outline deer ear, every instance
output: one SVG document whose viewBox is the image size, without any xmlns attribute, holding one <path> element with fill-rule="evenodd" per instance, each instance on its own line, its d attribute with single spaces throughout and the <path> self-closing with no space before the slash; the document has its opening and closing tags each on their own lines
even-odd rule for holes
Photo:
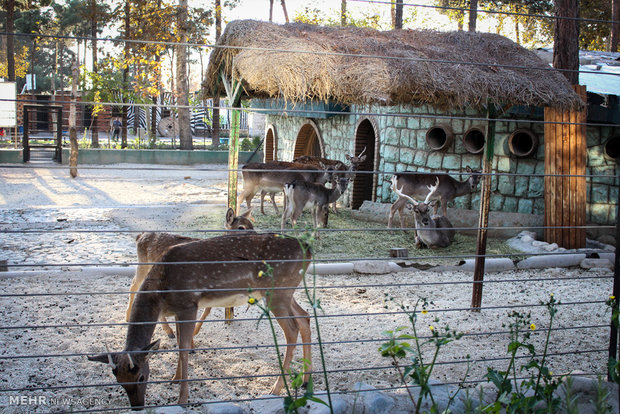
<svg viewBox="0 0 620 414">
<path fill-rule="evenodd" d="M 226 223 L 230 224 L 233 221 L 235 213 L 233 209 L 229 207 L 226 213 Z"/>
<path fill-rule="evenodd" d="M 361 156 L 359 159 L 359 163 L 364 162 L 367 156 L 365 155 Z"/>
<path fill-rule="evenodd" d="M 159 349 L 160 341 L 159 339 L 151 343 L 142 349 L 142 351 L 149 352 L 145 355 L 146 359 L 150 358 L 152 351 L 155 351 Z"/>
<path fill-rule="evenodd" d="M 107 353 L 102 353 L 104 354 L 100 354 L 93 356 L 87 356 L 87 359 L 90 361 L 103 363 L 108 364 L 109 362 Z"/>
<path fill-rule="evenodd" d="M 466 166 L 466 172 L 471 173 L 472 173 L 472 170 L 470 166 Z"/>
<path fill-rule="evenodd" d="M 345 157 L 347 161 L 350 161 L 351 160 L 351 156 L 349 154 L 345 154 Z"/>
<path fill-rule="evenodd" d="M 251 208 L 248 210 L 239 217 L 247 218 L 251 216 L 252 208 Z"/>
</svg>

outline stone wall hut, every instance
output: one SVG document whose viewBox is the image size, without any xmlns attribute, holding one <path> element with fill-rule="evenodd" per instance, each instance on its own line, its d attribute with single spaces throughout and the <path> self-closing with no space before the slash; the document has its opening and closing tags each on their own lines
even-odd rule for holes
<svg viewBox="0 0 620 414">
<path fill-rule="evenodd" d="M 211 55 L 205 85 L 207 93 L 224 95 L 224 88 L 219 80 L 221 75 L 241 81 L 245 97 L 251 99 L 251 106 L 266 113 L 265 159 L 289 160 L 304 153 L 343 160 L 345 153 L 358 153 L 365 147 L 369 156 L 362 170 L 386 172 L 382 174 L 357 174 L 346 200 L 355 210 L 366 200 L 389 202 L 394 199 L 389 188 L 390 172 L 407 170 L 420 171 L 444 171 L 459 175 L 468 165 L 475 169 L 481 169 L 486 127 L 486 105 L 491 104 L 498 108 L 493 169 L 497 173 L 517 173 L 513 175 L 499 175 L 492 183 L 491 211 L 542 215 L 544 211 L 544 179 L 540 174 L 544 173 L 544 128 L 542 107 L 580 111 L 584 103 L 563 76 L 530 51 L 502 36 L 484 33 L 407 30 L 380 31 L 356 27 L 326 27 L 295 23 L 282 25 L 250 20 L 229 22 Z M 615 223 L 615 211 L 610 204 L 604 213 L 594 215 L 588 208 L 588 219 L 601 224 Z M 476 195 L 456 199 L 455 208 L 478 210 L 480 197 Z M 604 135 L 620 135 L 619 128 L 608 128 Z"/>
</svg>

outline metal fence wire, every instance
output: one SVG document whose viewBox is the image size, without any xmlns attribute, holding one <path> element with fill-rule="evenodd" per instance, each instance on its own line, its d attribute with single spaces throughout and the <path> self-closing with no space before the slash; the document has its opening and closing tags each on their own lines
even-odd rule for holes
<svg viewBox="0 0 620 414">
<path fill-rule="evenodd" d="M 517 221 L 490 223 L 482 228 L 490 234 L 512 234 L 510 246 L 505 237 L 488 239 L 483 255 L 476 252 L 480 203 L 479 188 L 467 197 L 467 208 L 449 210 L 447 217 L 454 220 L 455 239 L 447 249 L 421 249 L 414 242 L 415 225 L 409 217 L 405 227 L 387 228 L 388 201 L 372 204 L 369 211 L 346 209 L 353 191 L 349 185 L 338 213 L 330 212 L 329 227 L 313 231 L 309 212 L 304 213 L 297 228 L 280 228 L 280 217 L 267 202 L 265 215 L 260 214 L 257 197 L 252 202 L 256 233 L 237 230 L 226 235 L 236 241 L 219 250 L 193 250 L 196 243 L 161 249 L 158 255 L 137 257 L 135 239 L 145 232 L 172 233 L 203 240 L 223 235 L 227 196 L 224 184 L 229 170 L 221 166 L 109 166 L 79 165 L 80 178 L 69 179 L 64 165 L 44 164 L 2 165 L 0 183 L 7 188 L 0 211 L 0 235 L 2 243 L 0 282 L 0 400 L 6 412 L 118 412 L 132 408 L 125 392 L 107 367 L 87 359 L 100 354 L 104 363 L 114 362 L 114 372 L 135 372 L 148 357 L 150 374 L 124 382 L 125 389 L 147 386 L 146 399 L 137 404 L 150 409 L 178 406 L 179 389 L 188 386 L 189 399 L 184 408 L 208 410 L 221 403 L 233 403 L 260 413 L 254 403 L 283 402 L 268 392 L 282 372 L 281 364 L 291 346 L 278 325 L 296 327 L 287 333 L 300 331 L 291 370 L 285 376 L 290 393 L 296 398 L 304 395 L 294 373 L 310 373 L 317 397 L 327 402 L 374 390 L 404 396 L 413 389 L 404 385 L 401 375 L 417 363 L 432 370 L 431 380 L 473 392 L 491 379 L 490 369 L 517 380 L 530 380 L 533 359 L 548 368 L 548 378 L 560 380 L 570 373 L 593 378 L 608 376 L 608 357 L 617 357 L 617 331 L 610 322 L 619 284 L 618 259 L 612 246 L 589 238 L 603 234 L 618 246 L 617 201 L 620 178 L 617 157 L 606 170 L 593 168 L 585 175 L 504 172 L 495 167 L 479 176 L 496 190 L 502 180 L 573 178 L 584 179 L 592 202 L 601 183 L 609 183 L 607 202 L 615 209 L 606 223 L 552 227 L 589 234 L 587 247 L 570 250 L 535 240 L 552 226 Z M 203 321 L 200 313 L 166 321 L 156 317 L 168 310 L 158 303 L 186 297 L 188 310 L 197 296 L 206 293 L 216 298 L 237 296 L 234 320 L 226 319 L 222 301 L 215 300 L 210 315 Z M 244 240 L 285 244 L 298 239 L 312 248 L 312 259 L 283 255 L 283 250 L 268 251 Z M 375 165 L 368 171 L 349 172 L 347 177 L 373 175 L 375 194 L 380 199 L 396 171 Z M 485 121 L 489 118 L 427 114 L 382 113 L 369 110 L 356 116 Z M 31 128 L 43 131 L 31 140 L 53 140 L 46 113 L 34 108 Z M 136 292 L 129 289 L 138 267 L 153 267 L 147 279 L 154 287 Z M 180 345 L 173 335 L 204 321 L 192 344 Z M 309 265 L 301 280 L 288 274 L 285 279 L 295 283 L 278 282 L 283 268 L 296 269 Z M 176 378 L 178 359 L 188 351 L 189 371 L 186 379 Z M 111 108 L 126 105 L 149 112 L 156 104 L 97 103 Z M 150 350 L 134 348 L 136 337 L 160 342 Z M 289 291 L 303 310 L 287 304 L 284 312 L 278 306 Z M 141 298 L 130 319 L 127 313 L 128 297 L 133 293 Z M 516 125 L 546 125 L 545 121 L 522 118 L 509 120 Z M 22 135 L 5 136 L 5 146 L 20 147 Z M 472 305 L 474 287 L 482 287 L 481 306 Z M 200 287 L 191 283 L 205 270 L 212 273 Z M 475 281 L 472 276 L 477 264 L 483 262 L 483 280 Z M 474 215 L 464 224 L 455 221 L 462 209 Z M 160 286 L 158 276 L 177 278 L 179 283 Z M 405 248 L 407 254 L 390 258 L 390 248 Z M 585 123 L 617 132 L 617 124 Z M 303 347 L 312 352 L 312 362 L 301 360 Z M 247 281 L 260 276 L 265 284 L 250 287 Z M 394 358 L 389 357 L 402 342 L 409 343 Z M 247 107 L 246 112 L 270 115 L 269 111 Z M 74 206 L 57 202 L 72 197 L 78 200 Z M 62 111 L 60 126 L 67 124 L 68 111 Z M 138 191 L 153 195 L 135 202 Z M 517 341 L 527 345 L 510 354 Z M 66 131 L 62 131 L 62 147 L 68 146 Z M 398 151 L 411 150 L 410 146 L 399 144 Z M 130 349 L 131 360 L 119 351 Z M 82 109 L 95 102 L 78 102 Z M 312 336 L 302 337 L 306 325 Z M 282 208 L 282 195 L 275 199 Z"/>
</svg>

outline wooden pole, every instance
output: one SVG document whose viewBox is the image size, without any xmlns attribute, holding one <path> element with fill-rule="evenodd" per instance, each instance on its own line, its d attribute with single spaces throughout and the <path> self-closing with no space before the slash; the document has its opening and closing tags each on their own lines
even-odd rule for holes
<svg viewBox="0 0 620 414">
<path fill-rule="evenodd" d="M 241 82 L 233 79 L 230 82 L 222 72 L 221 78 L 226 90 L 229 106 L 233 107 L 229 138 L 228 179 L 228 207 L 236 211 L 237 207 L 238 156 L 239 152 L 240 113 L 240 90 Z M 234 319 L 234 308 L 225 308 L 225 319 L 228 324 Z"/>
<path fill-rule="evenodd" d="M 496 113 L 494 105 L 489 102 L 487 112 L 486 151 L 483 166 L 483 174 L 481 188 L 481 195 L 478 226 L 476 255 L 474 269 L 474 277 L 471 306 L 473 311 L 479 312 L 481 307 L 487 238 L 487 231 L 489 215 L 492 174 L 492 164 L 494 152 L 495 128 L 495 121 Z"/>
</svg>

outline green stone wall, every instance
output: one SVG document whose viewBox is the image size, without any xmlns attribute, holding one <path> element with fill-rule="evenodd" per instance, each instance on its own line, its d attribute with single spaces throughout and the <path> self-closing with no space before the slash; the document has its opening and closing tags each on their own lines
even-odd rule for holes
<svg viewBox="0 0 620 414">
<path fill-rule="evenodd" d="M 461 111 L 445 111 L 427 105 L 415 106 L 352 106 L 350 114 L 336 116 L 328 119 L 314 119 L 324 144 L 326 158 L 345 160 L 344 154 L 353 152 L 357 124 L 364 119 L 371 119 L 378 128 L 376 132 L 379 161 L 376 169 L 383 172 L 378 178 L 376 193 L 377 201 L 392 202 L 396 199 L 390 189 L 390 179 L 393 171 L 443 171 L 453 174 L 456 179 L 466 179 L 465 166 L 478 170 L 482 169 L 482 154 L 470 154 L 463 145 L 462 136 L 472 126 L 486 127 L 485 114 L 469 109 Z M 541 120 L 529 122 L 517 122 L 507 120 L 496 123 L 496 137 L 493 170 L 499 175 L 492 180 L 491 211 L 543 215 L 544 209 L 544 126 Z M 588 174 L 606 174 L 614 177 L 588 179 L 588 193 L 587 220 L 599 224 L 615 224 L 615 207 L 618 196 L 619 183 L 617 178 L 620 171 L 617 161 L 606 159 L 603 155 L 603 145 L 608 138 L 620 135 L 620 128 L 588 126 Z M 292 159 L 296 137 L 306 118 L 269 115 L 266 123 L 275 125 L 278 133 L 278 159 L 288 161 Z M 528 128 L 537 135 L 539 143 L 537 152 L 529 157 L 516 157 L 509 152 L 508 138 L 518 128 Z M 437 124 L 449 124 L 454 132 L 454 143 L 444 151 L 432 151 L 426 143 L 426 130 Z M 478 210 L 479 206 L 479 193 L 458 197 L 450 207 Z M 345 195 L 344 202 L 349 202 Z"/>
</svg>

